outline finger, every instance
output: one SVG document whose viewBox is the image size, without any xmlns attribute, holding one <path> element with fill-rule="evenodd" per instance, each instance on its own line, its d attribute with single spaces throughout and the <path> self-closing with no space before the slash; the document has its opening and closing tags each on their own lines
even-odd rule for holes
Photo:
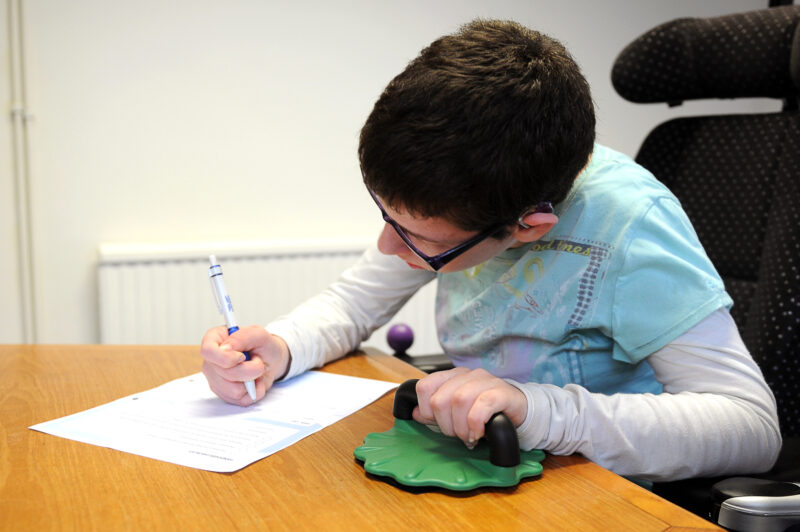
<svg viewBox="0 0 800 532">
<path fill-rule="evenodd" d="M 202 340 L 200 353 L 204 360 L 222 368 L 230 368 L 241 362 L 246 358 L 242 352 L 234 350 L 228 342 L 229 338 L 224 327 L 219 327 L 208 331 Z"/>
<path fill-rule="evenodd" d="M 215 356 L 219 346 L 228 338 L 227 330 L 223 327 L 216 327 L 206 331 L 201 341 L 200 351 L 201 355 L 204 359 L 210 356 Z"/>
<path fill-rule="evenodd" d="M 259 377 L 245 380 L 253 380 L 255 385 L 256 395 L 255 401 L 253 401 L 247 393 L 239 399 L 239 404 L 246 406 L 255 402 L 259 401 L 264 398 L 267 392 L 273 386 L 275 377 L 268 372 L 264 371 Z M 250 362 L 246 362 L 241 365 L 250 364 Z M 260 359 L 258 359 L 259 363 Z"/>
<path fill-rule="evenodd" d="M 244 361 L 229 368 L 225 368 L 217 366 L 217 373 L 227 380 L 241 382 L 258 379 L 264 375 L 266 368 L 261 358 L 257 356 L 253 356 L 250 361 Z"/>
<path fill-rule="evenodd" d="M 262 326 L 253 325 L 240 329 L 229 336 L 223 343 L 222 348 L 229 344 L 231 349 L 241 353 L 247 352 L 253 358 L 259 357 L 264 365 L 262 373 L 268 373 L 275 379 L 283 376 L 287 372 L 290 359 L 289 347 L 282 338 L 271 334 Z"/>
<path fill-rule="evenodd" d="M 483 369 L 480 369 L 465 372 L 461 372 L 445 382 L 435 391 L 430 400 L 432 410 L 437 423 L 445 434 L 458 437 L 467 443 L 469 439 L 469 431 L 466 416 L 475 399 L 481 391 L 487 387 L 490 380 L 495 378 Z"/>
<path fill-rule="evenodd" d="M 418 403 L 418 408 L 414 410 L 415 414 L 414 419 L 421 423 L 426 424 L 436 423 L 436 418 L 430 402 L 433 395 L 441 386 L 449 380 L 454 378 L 469 371 L 467 368 L 455 368 L 450 370 L 435 372 L 418 381 L 416 388 Z"/>
<path fill-rule="evenodd" d="M 228 336 L 227 330 L 225 327 L 219 326 L 207 330 L 202 339 L 201 345 L 205 345 L 207 342 L 211 342 L 215 345 L 221 344 Z"/>
<path fill-rule="evenodd" d="M 481 438 L 485 436 L 485 425 L 494 414 L 503 410 L 503 405 L 498 391 L 493 388 L 482 390 L 466 411 L 460 416 L 460 422 L 464 425 L 459 425 L 459 429 L 466 434 L 466 438 L 461 438 L 469 445 L 473 445 Z"/>
<path fill-rule="evenodd" d="M 256 400 L 261 399 L 272 385 L 278 371 L 284 374 L 286 361 L 281 364 L 280 343 L 261 326 L 250 326 L 228 335 L 226 327 L 219 327 L 209 330 L 204 337 L 201 346 L 201 353 L 204 359 L 204 372 L 211 388 L 218 396 L 231 403 L 245 405 L 253 402 L 246 393 L 243 382 L 254 381 L 256 385 Z M 251 361 L 245 361 L 244 351 L 248 351 L 251 356 Z M 267 361 L 274 362 L 270 366 Z"/>
<path fill-rule="evenodd" d="M 245 398 L 252 404 L 252 400 L 247 395 L 243 382 L 231 381 L 227 380 L 217 373 L 217 367 L 204 360 L 202 370 L 209 384 L 210 389 L 219 397 L 228 403 L 240 405 L 246 403 Z"/>
<path fill-rule="evenodd" d="M 476 370 L 467 375 L 459 384 L 458 388 L 452 392 L 450 411 L 453 433 L 470 447 L 474 446 L 483 434 L 483 426 L 478 422 L 478 430 L 475 423 L 471 423 L 469 417 L 473 410 L 476 403 L 482 396 L 493 388 L 495 378 L 483 370 Z"/>
<path fill-rule="evenodd" d="M 270 335 L 263 327 L 257 326 L 248 326 L 238 330 L 231 334 L 223 344 L 230 345 L 233 350 L 240 352 L 247 351 L 251 353 L 259 353 L 264 350 L 269 348 L 271 344 Z"/>
<path fill-rule="evenodd" d="M 502 412 L 507 415 L 515 427 L 521 426 L 527 414 L 527 400 L 525 396 L 520 390 L 500 379 L 496 379 L 492 386 L 482 391 L 473 403 L 466 416 L 469 431 L 476 435 L 476 440 L 484 436 L 485 425 L 495 413 Z"/>
<path fill-rule="evenodd" d="M 236 380 L 240 379 L 244 382 L 253 381 L 255 385 L 255 399 L 253 402 L 260 400 L 265 396 L 268 389 L 271 388 L 274 381 L 274 376 L 268 373 L 266 367 L 260 357 L 254 356 L 251 361 L 245 362 L 230 370 L 236 374 Z"/>
<path fill-rule="evenodd" d="M 261 378 L 265 375 L 265 366 L 260 357 L 256 356 L 249 361 L 243 362 L 230 368 L 222 368 L 204 360 L 203 372 L 214 392 L 229 403 L 245 405 L 255 402 L 247 394 L 248 400 L 242 399 L 247 390 L 243 384 L 247 381 L 254 381 L 256 385 L 256 401 L 265 395 L 266 391 L 272 384 L 274 377 L 270 377 L 265 380 Z M 261 392 L 259 394 L 259 384 L 261 380 Z"/>
</svg>

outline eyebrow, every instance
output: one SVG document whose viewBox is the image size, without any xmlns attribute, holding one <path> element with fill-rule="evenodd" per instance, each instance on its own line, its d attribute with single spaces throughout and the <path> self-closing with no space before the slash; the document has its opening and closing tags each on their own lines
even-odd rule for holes
<svg viewBox="0 0 800 532">
<path fill-rule="evenodd" d="M 444 245 L 455 244 L 457 245 L 461 242 L 457 240 L 446 241 L 448 240 L 442 241 L 433 240 L 409 230 L 398 222 L 387 213 L 384 206 L 372 190 L 368 189 L 373 198 L 383 215 L 385 220 L 398 227 L 407 235 L 426 242 L 438 245 Z"/>
<path fill-rule="evenodd" d="M 408 235 L 420 240 L 430 243 L 438 244 L 443 242 L 432 240 L 424 236 L 411 231 L 405 227 L 401 225 L 395 221 L 400 228 Z"/>
<path fill-rule="evenodd" d="M 408 235 L 431 244 L 444 245 L 457 244 L 461 242 L 460 240 L 443 240 L 433 240 L 424 236 L 409 230 L 395 221 L 400 228 Z"/>
</svg>

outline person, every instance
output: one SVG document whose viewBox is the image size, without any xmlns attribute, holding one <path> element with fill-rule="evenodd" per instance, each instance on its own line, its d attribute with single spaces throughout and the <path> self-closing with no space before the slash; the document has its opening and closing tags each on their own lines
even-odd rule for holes
<svg viewBox="0 0 800 532">
<path fill-rule="evenodd" d="M 414 418 L 474 446 L 491 414 L 504 411 L 517 427 L 521 449 L 539 448 L 555 454 L 578 453 L 620 474 L 653 481 L 769 470 L 781 446 L 774 398 L 740 337 L 728 310 L 732 302 L 677 199 L 652 175 L 629 158 L 595 142 L 595 111 L 589 87 L 572 57 L 558 41 L 510 21 L 476 20 L 430 44 L 384 89 L 360 133 L 359 155 L 364 184 L 386 222 L 377 242 L 329 288 L 271 324 L 245 328 L 229 337 L 223 327 L 209 330 L 202 340 L 203 371 L 212 390 L 228 403 L 251 404 L 242 382 L 255 378 L 259 400 L 276 380 L 289 378 L 348 353 L 386 321 L 424 284 L 437 278 L 436 317 L 440 344 L 456 368 L 421 378 Z M 253 360 L 244 363 L 244 350 L 250 351 Z"/>
</svg>

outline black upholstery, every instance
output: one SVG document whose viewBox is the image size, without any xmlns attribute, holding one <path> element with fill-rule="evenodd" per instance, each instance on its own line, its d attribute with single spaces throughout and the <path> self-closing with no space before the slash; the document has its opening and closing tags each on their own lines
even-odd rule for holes
<svg viewBox="0 0 800 532">
<path fill-rule="evenodd" d="M 635 158 L 676 194 L 696 228 L 699 237 L 721 275 L 735 303 L 731 311 L 744 340 L 776 396 L 784 441 L 783 461 L 771 475 L 800 481 L 800 464 L 796 461 L 800 432 L 800 114 L 797 104 L 800 93 L 800 6 L 787 6 L 706 19 L 679 19 L 654 28 L 623 49 L 612 69 L 612 83 L 621 96 L 638 103 L 666 102 L 673 105 L 688 99 L 714 98 L 772 97 L 783 101 L 783 112 L 678 118 L 660 125 L 648 135 Z M 692 506 L 692 489 L 700 493 L 710 485 L 706 479 L 657 486 L 656 491 L 665 496 L 664 488 L 683 499 L 683 506 Z M 707 511 L 690 508 L 705 516 Z"/>
<path fill-rule="evenodd" d="M 665 124 L 653 131 L 641 148 L 637 160 L 657 175 L 680 199 L 711 259 L 722 276 L 735 303 L 731 311 L 746 344 L 759 364 L 778 401 L 783 435 L 800 434 L 800 388 L 800 356 L 797 352 L 800 336 L 800 252 L 797 247 L 800 224 L 800 114 L 795 111 L 767 116 L 732 116 L 682 119 Z"/>
<path fill-rule="evenodd" d="M 678 196 L 735 302 L 732 312 L 748 348 L 760 365 L 778 400 L 783 435 L 800 435 L 800 112 L 795 110 L 761 115 L 737 115 L 679 118 L 660 125 L 646 138 L 636 158 Z M 788 6 L 710 19 L 681 19 L 657 27 L 630 44 L 620 55 L 612 70 L 612 81 L 620 94 L 635 101 L 674 101 L 702 97 L 766 96 L 794 100 L 800 92 L 800 75 L 795 86 L 789 66 L 800 61 L 800 6 Z M 681 73 L 679 81 L 666 86 L 656 83 L 668 72 L 678 72 L 685 56 L 688 73 Z M 757 35 L 762 35 L 769 45 L 754 44 Z M 663 74 L 642 82 L 651 72 Z"/>
<path fill-rule="evenodd" d="M 694 99 L 717 98 L 766 97 L 782 98 L 795 92 L 800 83 L 800 57 L 792 56 L 792 44 L 796 46 L 800 35 L 796 30 L 797 6 L 787 6 L 707 19 L 681 18 L 659 25 L 640 37 L 623 50 L 615 61 L 612 72 L 612 83 L 621 97 L 636 103 L 675 102 Z"/>
</svg>

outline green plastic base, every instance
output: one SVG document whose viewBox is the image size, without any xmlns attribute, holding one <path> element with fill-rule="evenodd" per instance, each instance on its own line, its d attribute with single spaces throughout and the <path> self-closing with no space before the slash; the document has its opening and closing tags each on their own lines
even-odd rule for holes
<svg viewBox="0 0 800 532">
<path fill-rule="evenodd" d="M 416 487 L 429 486 L 461 491 L 484 487 L 505 487 L 517 485 L 523 478 L 540 475 L 542 471 L 541 461 L 545 458 L 544 452 L 537 450 L 521 452 L 521 463 L 514 467 L 502 467 L 494 465 L 489 461 L 489 444 L 482 440 L 473 450 L 468 449 L 461 440 L 435 432 L 415 421 L 395 419 L 394 427 L 382 433 L 371 433 L 366 436 L 363 444 L 355 449 L 354 454 L 368 472 L 380 476 L 387 476 L 404 485 Z"/>
</svg>

